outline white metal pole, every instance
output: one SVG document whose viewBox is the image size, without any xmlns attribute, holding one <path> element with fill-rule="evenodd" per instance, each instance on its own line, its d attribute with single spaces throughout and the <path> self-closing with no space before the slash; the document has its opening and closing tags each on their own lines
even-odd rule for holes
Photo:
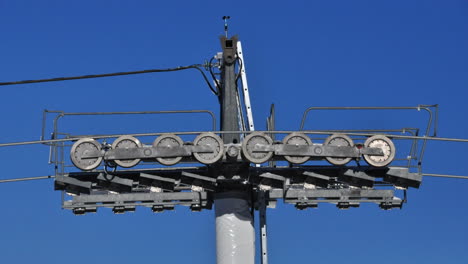
<svg viewBox="0 0 468 264">
<path fill-rule="evenodd" d="M 253 218 L 251 214 L 249 203 L 245 193 L 241 192 L 224 192 L 216 195 L 215 199 L 216 231 L 217 264 L 254 264 L 255 260 L 255 234 L 253 222 Z"/>
</svg>

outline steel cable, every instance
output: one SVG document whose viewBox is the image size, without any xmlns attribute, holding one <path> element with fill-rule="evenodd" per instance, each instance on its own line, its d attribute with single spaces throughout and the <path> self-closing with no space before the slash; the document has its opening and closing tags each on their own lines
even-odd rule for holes
<svg viewBox="0 0 468 264">
<path fill-rule="evenodd" d="M 159 69 L 152 69 L 136 71 L 121 72 L 101 74 L 83 75 L 79 76 L 61 77 L 43 79 L 29 80 L 18 81 L 6 82 L 0 82 L 0 86 L 14 85 L 27 84 L 48 82 L 65 81 L 72 80 L 87 79 L 96 78 L 111 77 L 129 75 L 142 74 L 163 72 L 182 71 L 180 70 L 194 69 L 198 70 L 202 75 L 205 81 L 208 85 L 211 91 L 217 96 L 217 93 L 212 86 L 206 75 L 200 67 L 202 67 L 205 65 L 196 64 L 192 65 L 186 66 L 181 66 L 173 68 Z"/>
</svg>

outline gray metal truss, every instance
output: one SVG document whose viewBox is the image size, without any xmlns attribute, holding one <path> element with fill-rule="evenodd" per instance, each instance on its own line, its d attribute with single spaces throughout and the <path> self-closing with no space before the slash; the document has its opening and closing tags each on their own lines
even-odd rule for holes
<svg viewBox="0 0 468 264">
<path fill-rule="evenodd" d="M 149 207 L 156 212 L 172 209 L 177 205 L 189 206 L 193 210 L 211 209 L 213 201 L 213 194 L 221 191 L 226 185 L 226 179 L 215 177 L 211 167 L 188 167 L 186 168 L 163 168 L 147 170 L 128 170 L 109 173 L 104 171 L 71 173 L 63 175 L 57 175 L 55 179 L 55 189 L 63 191 L 72 195 L 70 200 L 63 201 L 63 208 L 72 210 L 78 214 L 95 211 L 100 207 L 112 208 L 115 213 L 121 213 L 134 210 L 138 206 Z M 399 208 L 406 200 L 395 197 L 395 190 L 387 187 L 396 185 L 402 188 L 412 187 L 418 188 L 423 176 L 416 173 L 410 173 L 407 168 L 393 167 L 376 169 L 371 167 L 300 166 L 275 168 L 265 167 L 251 167 L 248 173 L 249 181 L 246 185 L 254 187 L 255 191 L 263 195 L 255 200 L 265 199 L 266 204 L 272 204 L 281 199 L 286 203 L 294 204 L 298 210 L 317 206 L 323 203 L 331 203 L 342 209 L 357 207 L 362 203 L 376 203 L 383 209 Z M 262 207 L 261 203 L 254 206 L 257 208 Z"/>
<path fill-rule="evenodd" d="M 191 210 L 198 211 L 202 209 L 211 209 L 212 204 L 210 199 L 208 198 L 209 194 L 205 192 L 151 192 L 149 193 L 137 193 L 115 194 L 98 194 L 74 196 L 72 200 L 63 202 L 63 208 L 68 209 L 72 209 L 75 214 L 80 214 L 90 212 L 96 212 L 98 207 L 107 207 L 112 208 L 115 213 L 122 213 L 135 210 L 136 206 L 150 207 L 155 212 L 160 212 L 164 210 L 172 210 L 177 205 L 190 206 Z"/>
</svg>

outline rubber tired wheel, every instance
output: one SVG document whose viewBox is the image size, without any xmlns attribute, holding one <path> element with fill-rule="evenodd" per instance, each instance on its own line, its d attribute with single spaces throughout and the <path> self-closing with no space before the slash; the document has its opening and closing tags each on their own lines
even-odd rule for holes
<svg viewBox="0 0 468 264">
<path fill-rule="evenodd" d="M 112 145 L 112 149 L 123 149 L 136 148 L 140 148 L 142 147 L 142 143 L 136 138 L 132 136 L 121 136 L 114 141 Z M 129 168 L 137 165 L 141 160 L 142 159 L 132 159 L 130 160 L 114 160 L 115 163 L 120 166 L 124 168 Z"/>
<path fill-rule="evenodd" d="M 346 135 L 342 134 L 334 134 L 330 136 L 324 141 L 324 146 L 349 146 L 353 147 L 354 143 L 352 139 Z M 329 157 L 328 157 L 324 158 L 330 163 L 334 165 L 341 166 L 346 164 L 352 160 L 352 158 Z"/>
<path fill-rule="evenodd" d="M 245 158 L 249 161 L 256 164 L 260 164 L 265 162 L 269 160 L 273 155 L 273 151 L 265 152 L 254 152 L 255 146 L 258 145 L 267 145 L 269 146 L 273 144 L 273 140 L 265 134 L 260 132 L 254 132 L 245 137 L 242 144 L 242 151 Z"/>
<path fill-rule="evenodd" d="M 381 135 L 376 135 L 368 138 L 364 143 L 364 147 L 369 148 L 381 148 L 384 154 L 383 156 L 367 155 L 362 155 L 367 163 L 375 167 L 384 167 L 391 163 L 395 156 L 396 150 L 394 144 L 388 137 Z"/>
<path fill-rule="evenodd" d="M 153 143 L 153 147 L 166 147 L 170 148 L 173 147 L 182 146 L 183 144 L 183 140 L 179 137 L 175 135 L 171 134 L 165 134 L 167 135 L 162 135 L 157 138 Z M 158 162 L 164 165 L 170 166 L 176 164 L 182 160 L 182 157 L 174 157 L 166 158 L 158 157 L 160 158 L 156 158 Z"/>
<path fill-rule="evenodd" d="M 85 171 L 89 171 L 94 169 L 98 167 L 101 163 L 103 159 L 102 157 L 93 158 L 89 158 L 83 159 L 82 157 L 87 154 L 93 152 L 100 152 L 102 147 L 100 143 L 95 140 L 91 138 L 82 138 L 73 144 L 71 149 L 70 156 L 72 163 L 78 168 Z"/>
<path fill-rule="evenodd" d="M 310 138 L 306 135 L 302 133 L 292 133 L 288 135 L 283 139 L 283 144 L 299 146 L 311 146 L 312 142 Z M 297 164 L 301 164 L 306 162 L 311 158 L 308 156 L 284 156 L 287 161 L 291 163 Z"/>
<path fill-rule="evenodd" d="M 195 138 L 194 143 L 193 141 L 194 146 L 205 146 L 209 147 L 214 151 L 211 153 L 202 153 L 194 152 L 193 154 L 196 160 L 204 164 L 212 164 L 218 161 L 223 157 L 224 151 L 224 144 L 221 138 L 217 135 L 213 133 L 202 133 Z"/>
</svg>

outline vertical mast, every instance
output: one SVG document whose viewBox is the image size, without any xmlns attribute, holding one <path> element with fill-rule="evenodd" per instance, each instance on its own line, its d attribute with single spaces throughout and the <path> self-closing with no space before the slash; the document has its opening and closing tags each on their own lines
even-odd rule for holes
<svg viewBox="0 0 468 264">
<path fill-rule="evenodd" d="M 229 39 L 224 36 L 220 37 L 223 54 L 221 69 L 221 85 L 220 89 L 221 115 L 221 131 L 239 131 L 240 129 L 239 124 L 237 102 L 237 91 L 236 87 L 237 83 L 236 78 L 235 69 L 237 58 L 237 44 L 238 38 L 235 36 Z M 223 134 L 223 140 L 225 144 L 234 143 L 240 143 L 240 138 L 239 134 Z"/>
<path fill-rule="evenodd" d="M 216 240 L 217 264 L 254 264 L 255 260 L 255 233 L 253 223 L 253 216 L 251 215 L 250 194 L 245 188 L 241 188 L 238 184 L 230 184 L 228 183 L 222 186 L 222 191 L 215 194 Z M 240 131 L 239 118 L 239 112 L 237 104 L 237 77 L 235 71 L 237 56 L 237 44 L 238 40 L 237 35 L 229 39 L 227 35 L 227 24 L 225 23 L 225 29 L 226 35 L 220 38 L 223 54 L 221 64 L 221 82 L 220 86 L 221 128 L 222 131 Z M 234 163 L 228 163 L 222 164 L 218 174 L 224 174 L 227 170 L 239 171 L 239 168 L 245 166 L 245 162 L 234 161 Z M 240 143 L 240 134 L 223 134 L 222 137 L 225 144 Z M 226 23 L 227 17 L 223 17 Z"/>
</svg>

